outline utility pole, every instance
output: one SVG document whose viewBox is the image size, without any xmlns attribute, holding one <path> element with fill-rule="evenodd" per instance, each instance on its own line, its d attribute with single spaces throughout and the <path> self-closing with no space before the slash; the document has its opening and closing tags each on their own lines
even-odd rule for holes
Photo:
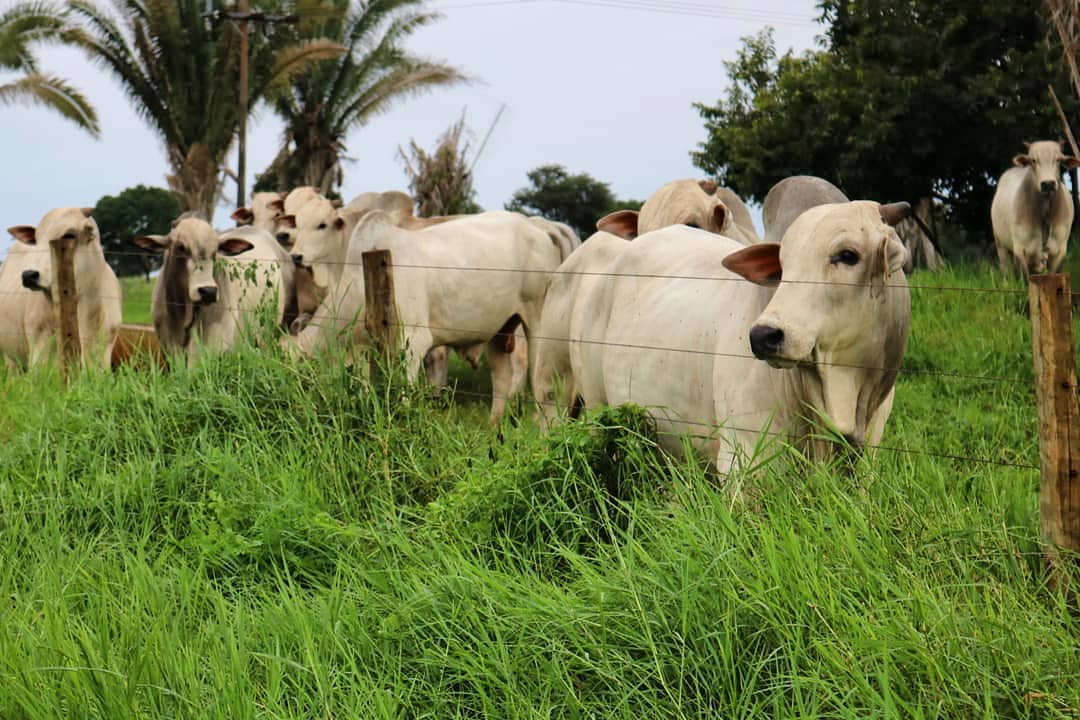
<svg viewBox="0 0 1080 720">
<path fill-rule="evenodd" d="M 257 23 L 268 25 L 279 24 L 295 24 L 300 20 L 297 14 L 281 15 L 272 15 L 250 10 L 249 0 L 237 0 L 236 10 L 232 12 L 216 11 L 209 11 L 204 15 L 216 24 L 224 19 L 233 21 L 237 25 L 240 36 L 239 80 L 239 96 L 238 109 L 239 115 L 237 181 L 237 207 L 246 206 L 246 150 L 249 83 L 248 73 L 249 57 L 249 40 L 250 24 Z"/>
</svg>

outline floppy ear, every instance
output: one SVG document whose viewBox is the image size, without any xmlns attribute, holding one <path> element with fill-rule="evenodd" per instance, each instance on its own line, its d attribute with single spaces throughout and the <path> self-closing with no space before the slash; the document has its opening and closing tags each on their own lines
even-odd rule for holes
<svg viewBox="0 0 1080 720">
<path fill-rule="evenodd" d="M 233 213 L 229 216 L 235 221 L 242 224 L 249 224 L 253 221 L 254 217 L 252 209 L 247 207 L 240 207 L 233 211 Z"/>
<path fill-rule="evenodd" d="M 252 249 L 255 246 L 250 242 L 241 238 L 232 237 L 221 240 L 218 246 L 218 252 L 226 256 L 234 256 Z"/>
<path fill-rule="evenodd" d="M 344 203 L 340 198 L 336 198 L 331 200 L 331 206 L 336 209 L 341 208 Z"/>
<path fill-rule="evenodd" d="M 84 216 L 84 217 L 89 218 L 93 215 L 94 208 L 90 207 L 81 207 L 80 210 Z"/>
<path fill-rule="evenodd" d="M 718 190 L 718 184 L 712 180 L 702 180 L 697 183 L 705 194 L 711 196 Z"/>
<path fill-rule="evenodd" d="M 26 244 L 31 245 L 36 244 L 36 230 L 34 226 L 27 226 L 12 226 L 6 230 L 17 240 Z"/>
<path fill-rule="evenodd" d="M 892 231 L 882 244 L 882 249 L 883 265 L 886 270 L 885 275 L 885 279 L 897 272 L 901 271 L 909 259 L 909 251 L 900 240 L 896 233 Z"/>
<path fill-rule="evenodd" d="M 1064 156 L 1061 162 L 1063 167 L 1068 170 L 1072 170 L 1080 166 L 1080 161 L 1077 157 L 1071 156 Z"/>
<path fill-rule="evenodd" d="M 620 210 L 608 214 L 597 221 L 596 226 L 598 230 L 608 232 L 627 240 L 635 238 L 638 234 L 638 212 L 631 210 Z"/>
<path fill-rule="evenodd" d="M 170 242 L 168 235 L 145 235 L 134 237 L 132 241 L 136 246 L 153 253 L 164 253 Z"/>
<path fill-rule="evenodd" d="M 267 208 L 275 212 L 284 212 L 284 200 L 283 196 L 278 198 L 267 203 Z"/>
<path fill-rule="evenodd" d="M 1019 154 L 1013 157 L 1013 161 L 1014 165 L 1022 167 L 1028 166 L 1030 162 L 1030 157 L 1026 155 Z"/>
<path fill-rule="evenodd" d="M 283 215 L 276 219 L 275 225 L 275 229 L 296 229 L 296 220 L 295 215 L 290 214 L 288 215 Z"/>
<path fill-rule="evenodd" d="M 754 283 L 765 286 L 775 286 L 781 281 L 782 271 L 779 254 L 781 246 L 777 243 L 758 243 L 727 255 L 722 262 L 723 266 L 732 272 L 737 274 Z"/>
</svg>

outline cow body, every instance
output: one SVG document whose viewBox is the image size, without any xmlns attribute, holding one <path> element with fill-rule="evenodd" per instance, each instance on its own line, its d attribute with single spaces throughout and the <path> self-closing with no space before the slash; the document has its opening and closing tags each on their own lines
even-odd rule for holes
<svg viewBox="0 0 1080 720">
<path fill-rule="evenodd" d="M 410 374 L 415 377 L 428 350 L 438 346 L 463 347 L 485 342 L 492 374 L 493 396 L 492 420 L 500 419 L 513 382 L 512 351 L 505 336 L 520 321 L 527 337 L 538 324 L 549 274 L 560 264 L 560 250 L 546 233 L 518 213 L 492 211 L 412 231 L 394 226 L 393 219 L 379 210 L 364 215 L 352 236 L 345 271 L 308 326 L 291 341 L 301 352 L 312 353 L 342 340 L 351 345 L 355 326 L 362 327 L 364 298 L 362 252 L 375 249 L 390 249 L 395 266 L 403 268 L 395 280 L 395 298 L 402 329 Z M 476 268 L 499 268 L 500 272 L 480 271 Z"/>
<path fill-rule="evenodd" d="M 791 225 L 801 214 L 810 209 L 821 205 L 847 202 L 848 198 L 835 185 L 819 177 L 802 175 L 785 178 L 774 185 L 766 196 L 763 205 L 763 220 L 765 232 L 765 242 L 780 243 Z"/>
<path fill-rule="evenodd" d="M 140 247 L 165 254 L 164 261 L 152 298 L 152 317 L 161 348 L 166 352 L 183 352 L 189 360 L 194 359 L 205 349 L 226 350 L 236 345 L 245 326 L 256 322 L 256 315 L 273 297 L 275 317 L 283 325 L 287 319 L 294 280 L 293 265 L 284 250 L 268 232 L 250 227 L 236 228 L 220 235 L 202 219 L 184 218 L 179 221 L 168 236 L 145 236 L 135 240 Z"/>
<path fill-rule="evenodd" d="M 36 227 L 18 226 L 9 230 L 19 241 L 11 249 L 0 270 L 0 292 L 5 293 L 4 312 L 0 314 L 0 351 L 10 365 L 28 366 L 40 363 L 54 350 L 56 329 L 53 303 L 58 299 L 49 241 L 70 234 L 75 237 L 74 266 L 81 357 L 84 366 L 110 367 L 112 351 L 122 319 L 121 288 L 114 272 L 105 259 L 97 226 L 90 216 L 90 209 L 64 208 L 48 212 Z"/>
<path fill-rule="evenodd" d="M 748 245 L 757 240 L 748 211 L 742 206 L 748 226 L 744 229 L 736 226 L 731 210 L 727 207 L 722 198 L 735 196 L 731 191 L 720 187 L 714 181 L 686 179 L 666 183 L 649 197 L 642 206 L 640 211 L 622 210 L 610 213 L 597 221 L 597 229 L 627 239 L 632 239 L 638 235 L 663 227 L 680 224 L 730 236 Z"/>
<path fill-rule="evenodd" d="M 1014 157 L 1017 166 L 1008 170 L 1000 177 L 991 208 L 992 227 L 1001 271 L 1010 276 L 1018 266 L 1024 276 L 1057 271 L 1065 256 L 1074 213 L 1072 201 L 1060 180 L 1061 167 L 1076 167 L 1078 159 L 1064 156 L 1059 142 L 1044 141 L 1029 144 L 1027 154 Z"/>
<path fill-rule="evenodd" d="M 810 439 L 823 431 L 817 412 L 854 445 L 877 442 L 891 406 L 893 384 L 906 342 L 910 305 L 902 267 L 906 252 L 893 230 L 881 222 L 877 203 L 862 202 L 818 207 L 804 214 L 790 227 L 783 244 L 742 245 L 736 241 L 685 227 L 670 227 L 642 236 L 622 249 L 608 267 L 617 277 L 594 285 L 577 300 L 590 310 L 571 326 L 570 360 L 575 382 L 586 405 L 633 403 L 644 406 L 657 421 L 665 446 L 678 451 L 686 434 L 698 451 L 726 472 L 736 457 L 751 453 L 762 432 L 771 428 L 820 456 L 828 455 L 833 445 Z M 783 267 L 779 287 L 769 287 Z M 744 276 L 764 285 L 747 283 Z"/>
</svg>

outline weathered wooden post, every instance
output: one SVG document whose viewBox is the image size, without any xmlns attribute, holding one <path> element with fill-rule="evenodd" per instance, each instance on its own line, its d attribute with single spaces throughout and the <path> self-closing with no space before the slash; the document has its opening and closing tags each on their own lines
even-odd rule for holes
<svg viewBox="0 0 1080 720">
<path fill-rule="evenodd" d="M 50 240 L 51 263 L 54 275 L 53 282 L 54 293 L 53 300 L 61 373 L 66 384 L 79 367 L 81 351 L 77 310 L 78 298 L 75 282 L 74 259 L 76 239 L 72 237 L 63 237 Z"/>
<path fill-rule="evenodd" d="M 373 377 L 393 358 L 398 348 L 399 322 L 395 301 L 392 258 L 390 250 L 363 251 L 362 258 L 365 297 L 365 327 L 373 347 L 369 358 L 371 373 Z"/>
<path fill-rule="evenodd" d="M 1041 460 L 1040 516 L 1042 533 L 1048 544 L 1047 552 L 1052 580 L 1059 583 L 1062 559 L 1060 550 L 1080 554 L 1080 409 L 1077 396 L 1077 382 L 1072 325 L 1072 307 L 1069 275 L 1056 274 L 1030 277 L 1029 298 L 1034 366 L 1038 408 Z"/>
</svg>

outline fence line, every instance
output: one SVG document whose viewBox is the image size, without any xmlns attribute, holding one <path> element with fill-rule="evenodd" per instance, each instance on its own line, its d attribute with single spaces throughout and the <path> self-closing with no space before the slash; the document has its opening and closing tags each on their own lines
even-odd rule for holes
<svg viewBox="0 0 1080 720">
<path fill-rule="evenodd" d="M 689 275 L 674 275 L 654 273 L 620 273 L 596 271 L 576 271 L 572 270 L 484 267 L 470 267 L 441 265 L 395 264 L 395 269 L 418 269 L 448 271 L 531 274 L 555 276 L 567 276 L 656 279 L 733 282 L 749 282 L 741 277 L 728 277 Z M 872 282 L 860 283 L 836 281 L 801 280 L 784 280 L 784 284 L 817 285 L 840 287 L 875 287 L 988 294 L 1027 295 L 1027 289 L 1007 288 L 970 288 L 950 286 L 907 284 L 887 284 L 879 285 Z M 319 261 L 321 265 L 362 268 L 362 262 L 340 261 Z M 243 263 L 280 263 L 278 260 L 262 258 L 244 258 Z M 121 251 L 106 253 L 111 256 L 127 256 L 148 257 L 143 253 Z M 43 251 L 31 250 L 20 254 L 31 254 Z"/>
</svg>

